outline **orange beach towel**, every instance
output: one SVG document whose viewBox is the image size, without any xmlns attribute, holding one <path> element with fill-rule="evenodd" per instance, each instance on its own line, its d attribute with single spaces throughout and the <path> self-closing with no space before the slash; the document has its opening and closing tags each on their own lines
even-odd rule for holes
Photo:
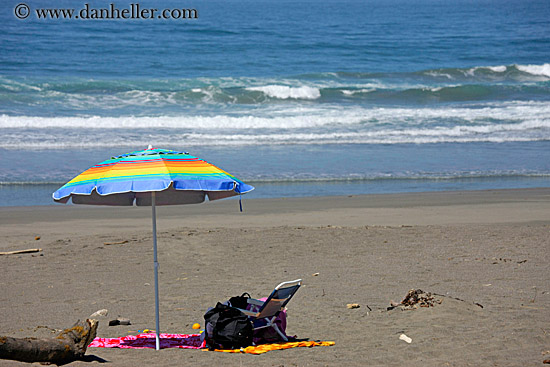
<svg viewBox="0 0 550 367">
<path fill-rule="evenodd" d="M 237 349 L 232 349 L 226 350 L 216 349 L 215 351 L 221 352 L 234 353 L 239 353 L 260 354 L 275 350 L 280 350 L 299 347 L 329 346 L 336 344 L 332 341 L 300 341 L 298 342 L 272 343 L 273 344 L 263 344 L 256 346 L 250 346 L 245 348 Z"/>
</svg>

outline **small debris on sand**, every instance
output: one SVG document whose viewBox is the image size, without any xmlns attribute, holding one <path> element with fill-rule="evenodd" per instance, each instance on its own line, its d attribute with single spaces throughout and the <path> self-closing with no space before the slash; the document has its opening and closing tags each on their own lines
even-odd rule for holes
<svg viewBox="0 0 550 367">
<path fill-rule="evenodd" d="M 404 298 L 401 303 L 397 304 L 393 301 L 390 302 L 390 306 L 386 308 L 389 311 L 394 309 L 398 307 L 402 310 L 411 310 L 416 309 L 419 307 L 427 308 L 442 304 L 444 298 L 449 298 L 463 302 L 467 302 L 463 300 L 458 298 L 445 296 L 438 294 L 433 294 L 429 292 L 425 292 L 419 289 L 411 289 Z M 473 304 L 481 308 L 484 307 L 480 304 L 473 301 Z"/>
<path fill-rule="evenodd" d="M 423 291 L 419 289 L 411 289 L 407 294 L 403 300 L 398 304 L 392 301 L 390 302 L 390 306 L 386 309 L 390 310 L 397 307 L 402 307 L 402 309 L 407 310 L 415 309 L 419 307 L 432 307 L 436 305 L 442 303 L 442 299 L 434 297 L 431 293 Z"/>
<path fill-rule="evenodd" d="M 419 289 L 411 289 L 401 303 L 403 305 L 406 307 L 412 308 L 416 306 L 425 307 L 432 307 L 436 304 L 442 304 L 442 299 L 436 299 L 431 293 L 423 291 Z"/>
<path fill-rule="evenodd" d="M 120 317 L 114 320 L 109 321 L 109 326 L 124 325 L 131 325 L 130 320 L 126 318 L 122 318 Z"/>
<path fill-rule="evenodd" d="M 399 337 L 399 339 L 405 341 L 405 342 L 410 344 L 412 341 L 412 339 L 406 335 L 405 334 L 401 334 Z"/>
<path fill-rule="evenodd" d="M 108 312 L 108 310 L 106 309 L 101 309 L 91 314 L 89 318 L 92 318 L 102 316 L 107 316 Z"/>
<path fill-rule="evenodd" d="M 121 240 L 123 241 L 109 242 L 104 242 L 104 245 L 112 245 L 125 244 L 129 242 L 128 240 Z"/>
<path fill-rule="evenodd" d="M 10 255 L 17 254 L 30 253 L 39 252 L 43 250 L 39 248 L 37 249 L 32 249 L 18 250 L 14 251 L 0 252 L 0 255 Z"/>
</svg>

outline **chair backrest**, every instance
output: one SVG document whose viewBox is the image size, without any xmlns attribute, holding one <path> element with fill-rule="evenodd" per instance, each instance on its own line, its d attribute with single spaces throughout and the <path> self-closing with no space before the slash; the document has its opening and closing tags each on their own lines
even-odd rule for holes
<svg viewBox="0 0 550 367">
<path fill-rule="evenodd" d="M 276 316 L 286 305 L 291 299 L 301 285 L 301 279 L 297 279 L 292 281 L 284 282 L 278 285 L 266 300 L 261 307 L 258 312 L 257 318 L 262 318 Z"/>
</svg>

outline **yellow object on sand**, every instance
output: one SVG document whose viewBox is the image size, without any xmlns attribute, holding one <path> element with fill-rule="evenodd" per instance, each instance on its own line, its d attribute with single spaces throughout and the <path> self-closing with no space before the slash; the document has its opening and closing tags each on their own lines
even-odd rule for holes
<svg viewBox="0 0 550 367">
<path fill-rule="evenodd" d="M 315 341 L 301 341 L 299 342 L 273 343 L 274 344 L 263 344 L 256 346 L 250 346 L 245 348 L 225 350 L 218 349 L 214 350 L 220 352 L 235 353 L 239 353 L 260 354 L 275 350 L 280 350 L 299 347 L 329 346 L 335 345 L 335 342 L 329 341 L 323 341 L 319 342 Z"/>
<path fill-rule="evenodd" d="M 192 325 L 192 329 L 200 329 L 200 325 L 199 323 L 195 323 Z"/>
</svg>

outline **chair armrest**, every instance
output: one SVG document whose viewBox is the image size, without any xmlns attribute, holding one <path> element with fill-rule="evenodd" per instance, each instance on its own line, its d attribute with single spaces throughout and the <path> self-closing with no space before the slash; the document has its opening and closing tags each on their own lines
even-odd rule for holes
<svg viewBox="0 0 550 367">
<path fill-rule="evenodd" d="M 250 304 L 258 306 L 262 306 L 264 303 L 264 301 L 262 301 L 255 299 L 248 298 L 247 301 L 248 304 Z"/>
<path fill-rule="evenodd" d="M 257 312 L 255 312 L 242 309 L 237 309 L 247 316 L 252 317 L 256 317 L 260 314 Z"/>
</svg>

